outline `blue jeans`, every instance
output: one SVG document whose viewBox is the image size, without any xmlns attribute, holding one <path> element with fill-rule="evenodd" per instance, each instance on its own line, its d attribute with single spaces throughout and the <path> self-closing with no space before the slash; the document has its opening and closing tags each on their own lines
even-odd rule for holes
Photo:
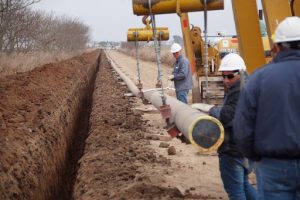
<svg viewBox="0 0 300 200">
<path fill-rule="evenodd" d="M 178 100 L 182 102 L 187 104 L 187 97 L 189 90 L 183 90 L 177 91 L 176 89 L 176 96 Z"/>
<path fill-rule="evenodd" d="M 264 158 L 257 163 L 257 177 L 258 189 L 260 197 L 260 200 L 300 200 L 300 159 L 280 159 Z"/>
<path fill-rule="evenodd" d="M 256 189 L 249 183 L 248 178 L 248 174 L 251 172 L 252 168 L 252 163 L 245 161 L 249 161 L 246 159 L 232 156 L 223 154 L 219 154 L 219 165 L 221 176 L 223 182 L 224 188 L 228 195 L 230 200 L 256 200 L 258 199 L 258 195 Z"/>
</svg>

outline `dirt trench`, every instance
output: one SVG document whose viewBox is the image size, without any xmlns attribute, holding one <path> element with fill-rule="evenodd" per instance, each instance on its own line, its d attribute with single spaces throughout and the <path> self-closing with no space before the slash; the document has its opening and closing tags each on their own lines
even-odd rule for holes
<svg viewBox="0 0 300 200">
<path fill-rule="evenodd" d="M 147 121 L 143 120 L 140 113 L 135 113 L 132 108 L 138 99 L 131 97 L 125 97 L 124 93 L 128 92 L 127 88 L 113 72 L 104 52 L 94 51 L 59 63 L 47 64 L 32 71 L 0 78 L 0 200 L 19 199 L 25 200 L 38 199 L 91 199 L 95 200 L 102 199 L 184 199 L 188 197 L 183 195 L 178 188 L 167 186 L 160 174 L 169 171 L 162 172 L 158 169 L 167 169 L 171 161 L 165 157 L 156 155 L 152 149 L 148 147 L 150 143 L 145 136 Z M 195 199 L 207 199 L 199 196 Z"/>
<path fill-rule="evenodd" d="M 100 50 L 92 52 L 57 63 L 47 64 L 33 70 L 34 71 L 4 77 L 0 79 L 0 195 L 0 200 L 13 199 L 67 199 L 71 196 L 77 160 L 81 157 L 84 146 L 84 141 L 88 128 L 88 118 L 92 93 L 94 85 L 95 76 L 99 66 L 99 58 Z"/>
</svg>

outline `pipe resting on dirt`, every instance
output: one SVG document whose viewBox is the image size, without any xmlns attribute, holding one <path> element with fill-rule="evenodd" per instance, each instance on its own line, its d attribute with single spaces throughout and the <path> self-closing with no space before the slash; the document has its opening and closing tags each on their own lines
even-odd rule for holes
<svg viewBox="0 0 300 200">
<path fill-rule="evenodd" d="M 183 103 L 172 97 L 166 95 L 166 102 L 171 108 L 171 115 L 170 122 L 175 124 L 179 131 L 198 149 L 202 152 L 209 152 L 217 150 L 222 143 L 224 139 L 224 129 L 221 123 L 217 119 L 210 116 L 198 110 L 192 108 L 188 105 Z M 135 84 L 118 68 L 114 62 L 109 56 L 107 52 L 105 52 L 113 68 L 127 85 L 129 89 L 135 96 L 140 97 L 139 90 Z M 162 106 L 161 95 L 161 89 L 155 88 L 156 89 L 143 90 L 144 97 L 154 106 L 158 109 Z"/>
</svg>

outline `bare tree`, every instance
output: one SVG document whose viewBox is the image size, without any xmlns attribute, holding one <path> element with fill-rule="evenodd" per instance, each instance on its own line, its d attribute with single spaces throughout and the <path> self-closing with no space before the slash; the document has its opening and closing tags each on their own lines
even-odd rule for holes
<svg viewBox="0 0 300 200">
<path fill-rule="evenodd" d="M 52 14 L 47 14 L 40 12 L 32 11 L 28 6 L 41 0 L 0 0 L 0 51 L 10 53 L 14 51 L 23 51 L 23 52 L 35 50 L 51 51 L 56 50 L 72 51 L 85 48 L 90 39 L 89 34 L 89 27 L 87 26 L 78 19 L 73 19 L 66 17 L 56 17 Z"/>
</svg>

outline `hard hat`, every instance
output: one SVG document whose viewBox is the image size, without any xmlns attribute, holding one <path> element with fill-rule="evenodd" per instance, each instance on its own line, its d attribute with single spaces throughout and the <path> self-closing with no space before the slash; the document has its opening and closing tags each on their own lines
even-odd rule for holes
<svg viewBox="0 0 300 200">
<path fill-rule="evenodd" d="M 283 20 L 277 27 L 275 31 L 275 35 L 274 42 L 277 43 L 285 42 L 300 41 L 300 18 L 295 16 L 291 17 L 288 17 Z"/>
<path fill-rule="evenodd" d="M 174 43 L 173 45 L 172 43 L 171 49 L 171 53 L 175 53 L 180 51 L 182 48 L 178 43 Z"/>
<path fill-rule="evenodd" d="M 242 57 L 237 54 L 233 53 L 229 53 L 231 54 L 228 54 L 222 59 L 221 64 L 219 70 L 220 71 L 227 71 L 242 70 L 246 70 L 246 66 L 244 61 Z"/>
</svg>

